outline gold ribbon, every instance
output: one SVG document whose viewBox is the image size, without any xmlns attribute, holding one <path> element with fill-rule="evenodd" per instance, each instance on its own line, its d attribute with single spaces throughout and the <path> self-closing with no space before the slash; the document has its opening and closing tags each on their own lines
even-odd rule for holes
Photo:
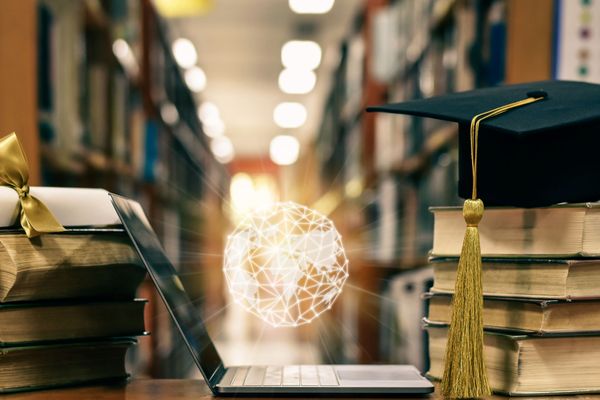
<svg viewBox="0 0 600 400">
<path fill-rule="evenodd" d="M 39 200 L 30 194 L 28 182 L 29 178 L 28 163 L 24 152 L 15 133 L 14 132 L 0 139 L 0 185 L 11 187 L 16 191 L 19 197 L 20 209 L 20 223 L 26 234 L 29 238 L 37 236 L 42 233 L 59 232 L 65 231 L 64 227 L 59 223 L 47 207 Z"/>
</svg>

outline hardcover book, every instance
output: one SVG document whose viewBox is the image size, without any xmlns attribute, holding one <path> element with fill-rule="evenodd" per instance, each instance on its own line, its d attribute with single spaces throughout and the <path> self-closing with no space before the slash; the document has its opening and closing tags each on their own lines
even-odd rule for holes
<svg viewBox="0 0 600 400">
<path fill-rule="evenodd" d="M 559 299 L 600 298 L 600 260 L 529 259 L 484 259 L 482 264 L 483 295 L 492 296 Z M 454 291 L 458 262 L 457 258 L 431 259 L 434 272 L 434 285 L 431 291 L 436 292 L 450 293 Z"/>
<path fill-rule="evenodd" d="M 577 301 L 513 298 L 496 298 L 488 297 L 484 299 L 483 320 L 485 329 L 504 331 L 519 331 L 523 333 L 540 335 L 549 334 L 559 334 L 593 332 L 600 332 L 600 300 Z M 452 310 L 451 295 L 445 294 L 434 294 L 430 293 L 425 296 L 429 298 L 429 312 L 426 322 L 436 325 L 449 325 Z"/>
<path fill-rule="evenodd" d="M 142 300 L 114 301 L 93 302 L 73 301 L 22 303 L 8 303 L 0 305 L 0 347 L 20 345 L 58 340 L 63 341 L 74 340 L 78 341 L 110 337 L 138 336 L 144 334 L 144 307 L 146 302 Z"/>
<path fill-rule="evenodd" d="M 33 346 L 0 348 L 0 393 L 86 384 L 110 380 L 124 380 L 127 376 L 125 369 L 125 356 L 128 348 L 136 342 L 132 339 L 116 339 L 112 340 L 83 343 L 56 344 Z"/>
<path fill-rule="evenodd" d="M 519 396 L 553 394 L 551 395 L 593 393 L 600 392 L 600 366 L 597 361 L 600 356 L 600 336 L 536 336 L 514 335 L 486 332 L 484 336 L 484 356 L 489 382 L 495 392 Z M 428 331 L 430 344 L 429 348 L 431 365 L 428 374 L 432 379 L 440 379 L 443 373 L 447 335 L 447 329 L 429 326 Z"/>
<path fill-rule="evenodd" d="M 557 257 L 600 257 L 600 203 L 585 203 L 583 204 L 565 204 L 556 206 L 539 208 L 486 208 L 485 215 L 478 226 L 480 236 L 482 256 L 490 257 L 538 257 L 542 258 Z M 459 257 L 465 230 L 464 220 L 461 207 L 435 207 L 430 209 L 434 215 L 434 239 L 432 255 L 436 257 Z"/>
</svg>

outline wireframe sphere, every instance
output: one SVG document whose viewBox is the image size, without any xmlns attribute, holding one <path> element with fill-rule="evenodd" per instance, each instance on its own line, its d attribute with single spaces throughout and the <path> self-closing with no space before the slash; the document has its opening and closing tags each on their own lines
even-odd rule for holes
<svg viewBox="0 0 600 400">
<path fill-rule="evenodd" d="M 281 202 L 255 211 L 245 216 L 228 239 L 224 256 L 224 274 L 234 301 L 273 326 L 297 326 L 310 322 L 330 307 L 340 293 L 348 275 L 348 263 L 339 234 L 330 220 L 318 212 L 292 202 Z"/>
</svg>

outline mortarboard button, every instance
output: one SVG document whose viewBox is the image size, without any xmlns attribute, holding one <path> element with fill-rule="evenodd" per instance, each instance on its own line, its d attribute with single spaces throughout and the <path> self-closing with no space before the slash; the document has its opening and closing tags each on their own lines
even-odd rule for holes
<svg viewBox="0 0 600 400">
<path fill-rule="evenodd" d="M 527 97 L 540 98 L 544 98 L 548 97 L 548 95 L 546 91 L 542 90 L 533 90 L 535 91 L 530 91 L 526 93 Z"/>
</svg>

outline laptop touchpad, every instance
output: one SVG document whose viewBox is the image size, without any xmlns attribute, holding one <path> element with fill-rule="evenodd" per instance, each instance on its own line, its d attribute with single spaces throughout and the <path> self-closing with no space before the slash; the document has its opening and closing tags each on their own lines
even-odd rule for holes
<svg viewBox="0 0 600 400">
<path fill-rule="evenodd" d="M 421 376 L 414 371 L 389 370 L 379 369 L 378 371 L 369 369 L 361 370 L 348 370 L 340 368 L 337 371 L 340 380 L 353 381 L 412 381 L 421 379 Z"/>
</svg>

